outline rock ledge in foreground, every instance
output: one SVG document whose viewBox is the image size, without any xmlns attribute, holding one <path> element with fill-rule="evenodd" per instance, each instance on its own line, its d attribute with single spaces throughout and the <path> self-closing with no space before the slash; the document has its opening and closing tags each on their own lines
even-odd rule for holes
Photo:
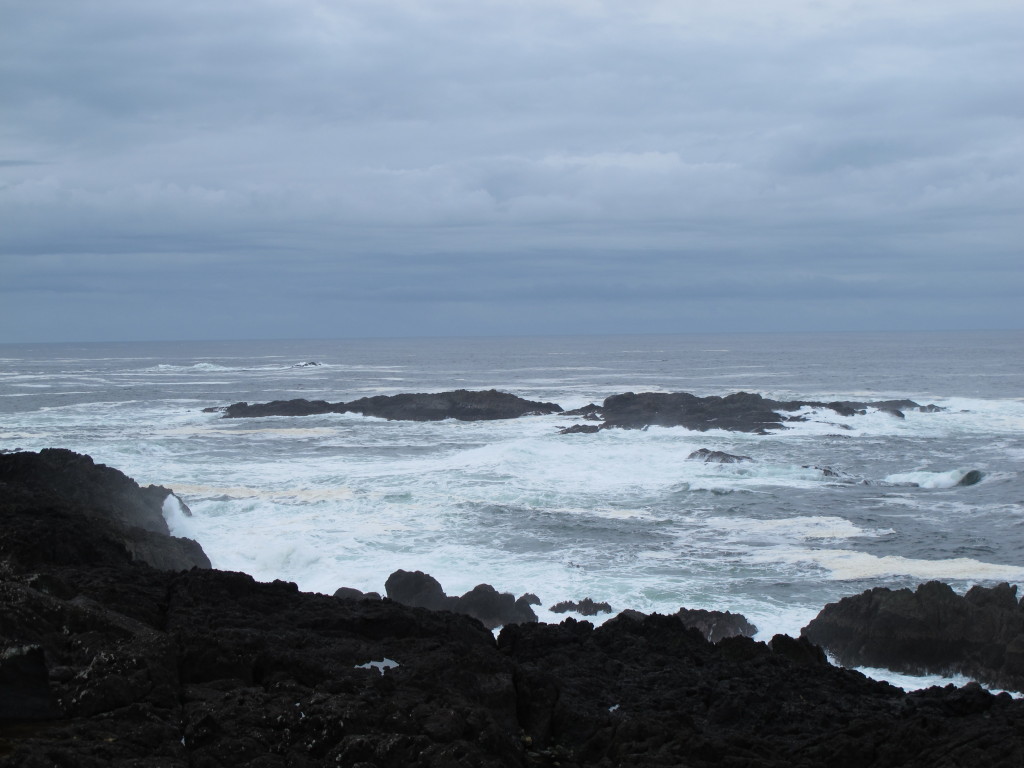
<svg viewBox="0 0 1024 768">
<path fill-rule="evenodd" d="M 976 586 L 960 597 L 947 584 L 933 581 L 920 585 L 917 590 L 876 588 L 828 605 L 802 631 L 802 635 L 826 649 L 844 666 L 882 667 L 909 674 L 965 675 L 993 687 L 1024 691 L 1024 606 L 1017 600 L 1016 587 L 1005 583 L 989 588 Z"/>
</svg>

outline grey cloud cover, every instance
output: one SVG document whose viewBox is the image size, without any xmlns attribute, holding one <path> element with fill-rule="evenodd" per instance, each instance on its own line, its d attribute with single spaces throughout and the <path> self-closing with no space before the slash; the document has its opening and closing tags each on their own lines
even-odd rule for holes
<svg viewBox="0 0 1024 768">
<path fill-rule="evenodd" d="M 1024 7 L 1016 0 L 882 2 L 878 0 L 671 2 L 376 0 L 127 1 L 0 0 L 0 341 L 434 334 L 1021 328 L 1024 291 Z"/>
</svg>

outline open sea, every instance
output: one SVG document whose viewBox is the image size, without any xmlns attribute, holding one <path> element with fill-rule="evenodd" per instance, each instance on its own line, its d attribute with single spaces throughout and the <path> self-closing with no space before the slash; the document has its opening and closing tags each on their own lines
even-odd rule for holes
<svg viewBox="0 0 1024 768">
<path fill-rule="evenodd" d="M 1024 331 L 951 333 L 689 335 L 0 345 L 0 450 L 65 447 L 120 469 L 138 481 L 171 487 L 193 511 L 191 519 L 168 512 L 173 532 L 198 539 L 216 567 L 296 582 L 303 590 L 331 593 L 340 586 L 383 592 L 385 578 L 396 569 L 428 571 L 453 595 L 486 581 L 501 591 L 539 594 L 541 620 L 562 620 L 545 607 L 585 597 L 647 612 L 671 613 L 682 607 L 740 611 L 759 627 L 758 640 L 783 632 L 795 635 L 827 603 L 875 586 L 909 587 L 938 578 L 963 591 L 973 584 L 1024 583 Z M 771 436 L 674 428 L 559 435 L 558 428 L 580 420 L 555 414 L 489 422 L 398 422 L 350 414 L 227 420 L 205 407 L 296 398 L 346 401 L 367 395 L 459 389 L 497 389 L 572 409 L 621 392 L 690 392 L 702 396 L 747 391 L 782 400 L 874 400 L 907 398 L 944 409 L 936 413 L 906 412 L 903 419 L 878 410 L 852 417 L 808 410 L 807 419 Z M 750 464 L 706 464 L 686 458 L 700 447 L 752 457 Z M 969 469 L 984 473 L 976 486 L 956 485 Z"/>
</svg>

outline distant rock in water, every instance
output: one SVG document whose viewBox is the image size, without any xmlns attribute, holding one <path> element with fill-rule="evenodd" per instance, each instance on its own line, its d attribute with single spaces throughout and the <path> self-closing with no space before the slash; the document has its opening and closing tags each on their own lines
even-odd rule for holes
<svg viewBox="0 0 1024 768">
<path fill-rule="evenodd" d="M 266 403 L 250 404 L 246 402 L 237 402 L 224 408 L 224 418 L 246 418 L 270 416 L 299 416 L 320 415 L 328 413 L 345 413 L 344 403 L 333 404 L 322 400 L 309 401 L 305 399 L 293 399 L 284 401 L 278 400 Z"/>
<path fill-rule="evenodd" d="M 255 404 L 241 402 L 230 405 L 225 409 L 224 418 L 241 418 L 271 416 L 302 416 L 332 413 L 355 413 L 392 420 L 435 421 L 450 419 L 466 421 L 510 419 L 526 415 L 560 413 L 562 409 L 555 403 L 529 401 L 514 395 L 494 390 L 482 391 L 456 390 L 439 393 L 425 393 L 367 397 L 348 402 L 331 403 L 321 400 L 312 401 L 301 399 Z"/>
<path fill-rule="evenodd" d="M 568 427 L 563 427 L 559 429 L 559 434 L 589 434 L 598 432 L 601 428 L 599 425 L 593 424 L 576 424 Z"/>
<path fill-rule="evenodd" d="M 702 448 L 692 452 L 687 457 L 688 460 L 699 460 L 705 463 L 717 463 L 728 464 L 746 462 L 753 462 L 752 458 L 747 456 L 730 454 L 722 451 L 705 449 Z"/>
<path fill-rule="evenodd" d="M 751 623 L 741 614 L 724 611 L 712 611 L 700 609 L 694 609 L 680 608 L 675 615 L 679 617 L 685 625 L 699 630 L 708 641 L 716 643 L 723 638 L 738 636 L 752 637 L 757 631 L 757 627 Z"/>
<path fill-rule="evenodd" d="M 607 398 L 603 405 L 604 427 L 612 428 L 638 429 L 653 426 L 671 427 L 678 426 L 700 431 L 719 429 L 766 434 L 770 430 L 781 429 L 783 425 L 775 409 L 779 404 L 755 394 L 739 392 L 724 397 L 712 396 L 703 398 L 687 393 L 625 393 Z"/>
<path fill-rule="evenodd" d="M 306 362 L 300 363 L 294 365 L 293 367 L 298 368 L 313 367 L 317 367 L 321 366 L 321 363 L 314 361 L 310 361 Z"/>
<path fill-rule="evenodd" d="M 443 610 L 470 615 L 480 621 L 489 629 L 513 623 L 536 622 L 538 618 L 530 606 L 540 602 L 535 595 L 525 594 L 517 600 L 511 593 L 499 593 L 490 584 L 480 584 L 460 597 L 446 595 L 439 582 L 428 574 L 418 571 L 397 570 L 390 575 L 384 585 L 388 598 L 404 605 L 435 610 Z"/>
<path fill-rule="evenodd" d="M 917 590 L 876 588 L 828 605 L 802 630 L 802 634 L 831 653 L 844 666 L 882 667 L 909 674 L 966 675 L 994 687 L 1024 691 L 1024 608 L 1017 600 L 1016 587 L 1003 583 L 991 588 L 976 586 L 960 597 L 946 584 L 933 581 L 919 586 Z"/>
<path fill-rule="evenodd" d="M 611 613 L 612 609 L 609 603 L 605 602 L 595 602 L 591 597 L 586 597 L 578 602 L 570 601 L 562 601 L 549 608 L 552 613 L 559 613 L 574 612 L 584 616 L 593 616 L 599 613 Z"/>
<path fill-rule="evenodd" d="M 604 419 L 599 428 L 645 429 L 652 426 L 685 428 L 697 431 L 716 429 L 762 434 L 786 428 L 784 422 L 807 420 L 804 416 L 783 416 L 779 412 L 793 412 L 805 407 L 833 410 L 839 416 L 849 417 L 866 414 L 869 407 L 903 418 L 902 410 L 914 409 L 927 412 L 942 410 L 933 405 L 921 406 L 910 400 L 865 402 L 837 401 L 828 403 L 815 401 L 777 401 L 752 393 L 740 392 L 722 396 L 699 397 L 689 393 L 627 393 L 607 397 L 600 407 L 592 404 L 566 413 L 594 420 Z M 593 431 L 570 427 L 562 431 L 566 433 Z"/>
<path fill-rule="evenodd" d="M 407 394 L 368 397 L 346 403 L 346 411 L 395 420 L 433 421 L 451 418 L 466 421 L 510 419 L 528 415 L 559 413 L 563 410 L 555 403 L 530 401 L 511 394 L 492 390 L 485 391 L 458 390 L 433 394 Z"/>
</svg>

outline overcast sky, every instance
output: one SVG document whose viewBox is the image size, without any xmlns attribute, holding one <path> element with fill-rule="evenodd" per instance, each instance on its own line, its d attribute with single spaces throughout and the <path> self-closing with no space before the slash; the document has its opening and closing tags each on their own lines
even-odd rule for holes
<svg viewBox="0 0 1024 768">
<path fill-rule="evenodd" d="M 1019 0 L 630 0 L 0 0 L 0 341 L 757 331 L 1024 328 L 1024 4 Z"/>
</svg>

